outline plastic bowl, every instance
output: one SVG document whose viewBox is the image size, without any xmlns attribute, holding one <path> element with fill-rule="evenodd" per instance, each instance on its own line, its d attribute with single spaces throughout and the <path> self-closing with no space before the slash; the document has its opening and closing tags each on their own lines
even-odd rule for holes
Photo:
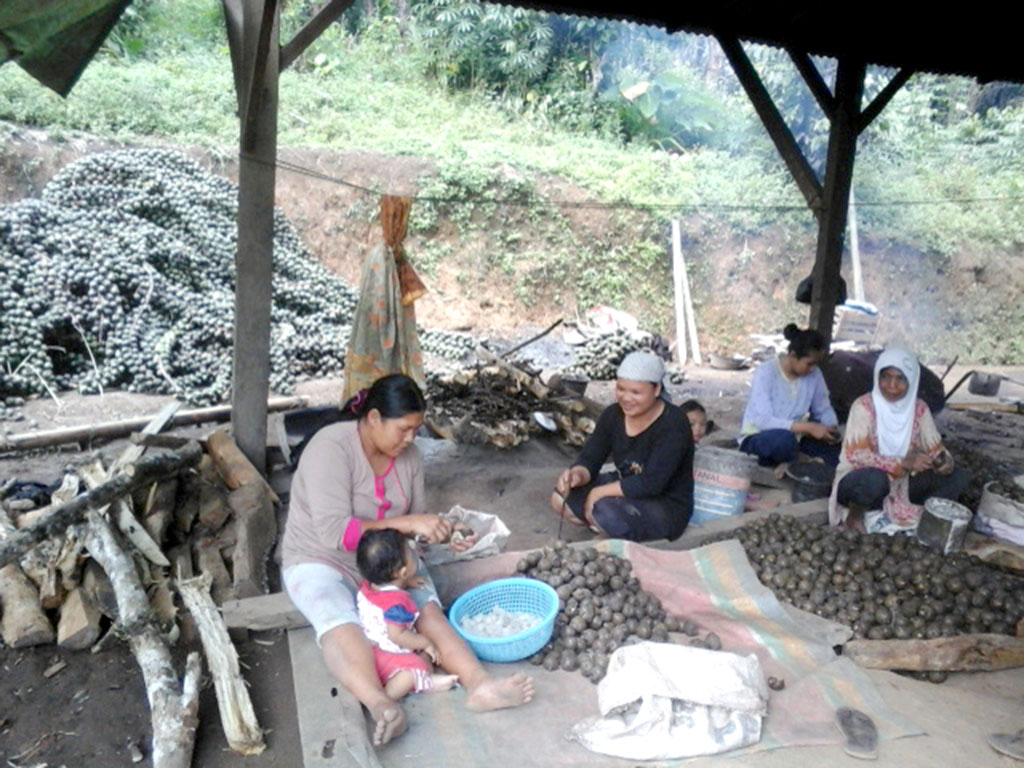
<svg viewBox="0 0 1024 768">
<path fill-rule="evenodd" d="M 514 662 L 527 658 L 541 649 L 550 640 L 559 606 L 559 599 L 554 589 L 539 580 L 517 577 L 498 580 L 475 587 L 458 598 L 449 610 L 449 619 L 456 632 L 462 637 L 481 660 L 492 662 Z M 465 617 L 486 613 L 498 606 L 509 613 L 530 613 L 541 618 L 540 623 L 528 630 L 511 636 L 494 638 L 477 636 L 464 630 L 461 626 L 461 620 Z"/>
</svg>

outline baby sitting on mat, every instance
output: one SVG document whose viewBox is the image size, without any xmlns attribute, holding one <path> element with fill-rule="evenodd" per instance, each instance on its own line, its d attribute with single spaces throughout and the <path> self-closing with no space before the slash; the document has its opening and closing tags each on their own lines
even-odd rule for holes
<svg viewBox="0 0 1024 768">
<path fill-rule="evenodd" d="M 397 701 L 412 692 L 449 690 L 458 682 L 457 675 L 436 674 L 425 656 L 435 663 L 439 663 L 439 654 L 432 642 L 414 629 L 419 615 L 415 602 L 406 590 L 420 586 L 424 581 L 417 571 L 417 563 L 410 544 L 404 535 L 393 529 L 378 529 L 364 532 L 357 547 L 357 566 L 365 580 L 360 587 L 357 596 L 358 613 L 365 635 L 374 648 L 374 657 L 377 673 L 387 695 Z"/>
</svg>

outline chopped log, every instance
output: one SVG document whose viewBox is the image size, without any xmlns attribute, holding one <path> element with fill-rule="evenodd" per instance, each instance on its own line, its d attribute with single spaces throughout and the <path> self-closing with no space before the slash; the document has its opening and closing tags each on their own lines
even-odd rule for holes
<svg viewBox="0 0 1024 768">
<path fill-rule="evenodd" d="M 0 609 L 2 613 L 0 624 L 0 634 L 8 647 L 19 648 L 51 643 L 55 638 L 53 627 L 41 608 L 38 591 L 33 583 L 16 564 L 9 564 L 0 569 Z"/>
<path fill-rule="evenodd" d="M 237 531 L 237 539 L 232 559 L 235 596 L 241 598 L 267 593 L 267 559 L 277 538 L 277 524 L 271 499 L 264 484 L 253 483 L 232 491 L 228 498 L 228 502 L 235 516 Z"/>
<path fill-rule="evenodd" d="M 154 541 L 135 516 L 130 505 L 130 494 L 112 499 L 109 505 L 112 517 L 120 531 L 150 560 L 159 565 L 167 565 L 167 561 L 158 543 Z M 78 470 L 90 489 L 96 489 L 106 483 L 111 475 L 103 469 L 102 462 L 98 460 Z M 109 507 L 104 507 L 100 511 L 101 515 Z"/>
<path fill-rule="evenodd" d="M 246 485 L 255 484 L 264 486 L 273 502 L 278 503 L 279 499 L 262 475 L 239 448 L 229 433 L 227 429 L 221 429 L 209 435 L 207 439 L 207 450 L 226 485 L 232 490 L 236 490 Z"/>
<path fill-rule="evenodd" d="M 40 605 L 46 610 L 55 610 L 63 603 L 66 593 L 57 566 L 63 541 L 63 537 L 45 540 L 31 549 L 20 560 L 21 568 L 37 587 Z"/>
<path fill-rule="evenodd" d="M 221 612 L 228 628 L 242 628 L 256 631 L 274 629 L 292 629 L 306 627 L 309 623 L 302 613 L 296 608 L 286 593 L 280 592 L 248 598 L 228 601 L 221 604 Z"/>
<path fill-rule="evenodd" d="M 91 555 L 99 562 L 109 576 L 117 599 L 119 624 L 127 638 L 143 674 L 150 708 L 153 733 L 152 760 L 154 768 L 190 768 L 198 718 L 199 690 L 201 665 L 198 653 L 190 653 L 187 658 L 182 686 L 178 689 L 179 676 L 173 665 L 169 651 L 153 618 L 146 595 L 139 580 L 132 560 L 119 545 L 111 528 L 96 512 L 89 510 L 86 522 L 75 526 Z"/>
<path fill-rule="evenodd" d="M 219 604 L 236 598 L 231 576 L 217 546 L 207 540 L 203 540 L 195 542 L 195 564 L 201 574 L 209 574 L 212 580 L 212 595 L 215 602 Z"/>
<path fill-rule="evenodd" d="M 237 652 L 228 634 L 228 629 L 209 592 L 211 584 L 210 577 L 205 574 L 176 584 L 186 607 L 196 622 L 209 668 L 214 682 L 222 726 L 230 748 L 241 755 L 257 755 L 265 750 L 263 735 L 254 712 L 246 684 L 241 674 Z"/>
<path fill-rule="evenodd" d="M 184 534 L 189 533 L 199 513 L 200 499 L 200 473 L 190 469 L 179 474 L 178 494 L 175 502 L 174 519 L 177 528 Z"/>
<path fill-rule="evenodd" d="M 506 360 L 496 355 L 478 344 L 475 354 L 491 363 L 500 367 L 512 376 L 520 385 L 525 387 L 539 399 L 544 400 L 550 396 L 550 390 L 540 382 L 538 378 L 529 374 Z"/>
<path fill-rule="evenodd" d="M 212 459 L 209 455 L 204 455 L 199 464 L 198 497 L 198 515 L 199 521 L 206 531 L 213 532 L 219 529 L 226 521 L 230 515 L 230 509 L 227 504 L 227 493 Z"/>
<path fill-rule="evenodd" d="M 100 613 L 96 606 L 91 602 L 83 589 L 79 587 L 69 593 L 61 608 L 57 634 L 57 642 L 59 646 L 73 650 L 83 650 L 89 647 L 100 637 Z"/>
<path fill-rule="evenodd" d="M 117 613 L 117 607 L 116 598 L 109 577 L 96 560 L 90 559 L 85 565 L 83 573 L 82 588 L 90 600 L 102 614 L 111 619 L 116 619 Z"/>
<path fill-rule="evenodd" d="M 0 451 L 22 450 L 51 447 L 67 443 L 80 442 L 98 438 L 121 438 L 145 427 L 153 421 L 153 417 L 141 417 L 76 427 L 4 436 L 0 434 Z M 232 406 L 216 406 L 178 412 L 164 423 L 171 426 L 223 421 L 230 418 Z M 271 398 L 268 402 L 268 411 L 278 411 L 304 407 L 309 401 L 303 397 Z"/>
<path fill-rule="evenodd" d="M 45 518 L 7 537 L 0 545 L 0 566 L 5 565 L 20 557 L 37 543 L 65 530 L 68 526 L 81 520 L 88 511 L 105 506 L 135 488 L 160 478 L 175 474 L 183 467 L 196 464 L 202 452 L 201 448 L 196 442 L 178 452 L 158 455 L 141 460 L 124 474 L 76 498 L 55 510 Z"/>
<path fill-rule="evenodd" d="M 147 447 L 156 447 L 177 450 L 183 447 L 193 438 L 175 435 L 149 434 L 142 432 L 134 432 L 129 436 L 129 440 L 135 445 Z M 201 444 L 206 441 L 202 439 L 198 439 Z"/>
<path fill-rule="evenodd" d="M 998 634 L 970 634 L 932 639 L 897 640 L 856 640 L 848 642 L 843 648 L 843 654 L 862 667 L 878 669 L 893 669 L 915 671 L 989 671 L 1024 666 L 1024 639 Z"/>
<path fill-rule="evenodd" d="M 147 590 L 152 611 L 157 621 L 165 631 L 172 630 L 175 625 L 178 615 L 178 609 L 175 603 L 174 596 L 169 578 L 161 569 L 160 573 L 154 577 L 153 582 Z"/>
<path fill-rule="evenodd" d="M 178 484 L 177 478 L 173 477 L 154 483 L 151 487 L 144 510 L 142 520 L 143 525 L 150 536 L 156 543 L 162 545 L 166 537 L 166 532 L 171 522 L 174 513 Z"/>
<path fill-rule="evenodd" d="M 17 564 L 12 563 L 0 568 L 0 609 L 2 616 L 0 623 L 0 634 L 8 647 L 15 648 L 51 643 L 55 640 L 53 627 L 41 608 L 38 590 L 34 584 Z M 0 540 L 16 531 L 6 513 L 0 509 Z"/>
</svg>

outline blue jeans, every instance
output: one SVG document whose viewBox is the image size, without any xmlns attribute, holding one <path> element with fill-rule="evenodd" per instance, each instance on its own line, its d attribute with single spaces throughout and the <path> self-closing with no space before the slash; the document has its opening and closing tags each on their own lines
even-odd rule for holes
<svg viewBox="0 0 1024 768">
<path fill-rule="evenodd" d="M 830 467 L 838 466 L 841 444 L 822 441 L 806 436 L 802 440 L 798 440 L 796 434 L 788 430 L 774 429 L 759 432 L 744 439 L 740 445 L 740 451 L 757 456 L 760 466 L 773 467 L 779 464 L 795 461 L 801 452 L 813 458 L 821 457 Z"/>
</svg>

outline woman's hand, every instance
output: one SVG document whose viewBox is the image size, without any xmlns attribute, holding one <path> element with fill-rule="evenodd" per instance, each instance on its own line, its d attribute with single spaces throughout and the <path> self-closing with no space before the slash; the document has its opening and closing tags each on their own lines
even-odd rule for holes
<svg viewBox="0 0 1024 768">
<path fill-rule="evenodd" d="M 932 468 L 938 475 L 949 475 L 953 472 L 954 466 L 954 461 L 952 456 L 947 449 L 943 447 L 934 457 L 932 461 Z"/>
<path fill-rule="evenodd" d="M 902 466 L 907 472 L 914 473 L 926 471 L 933 467 L 933 459 L 929 454 L 913 451 L 904 458 L 901 463 Z"/>
<path fill-rule="evenodd" d="M 576 465 L 571 467 L 563 472 L 556 481 L 555 490 L 564 497 L 568 495 L 569 491 L 573 488 L 580 487 L 587 484 L 591 480 L 589 471 L 584 467 Z"/>
<path fill-rule="evenodd" d="M 388 521 L 394 528 L 409 536 L 421 536 L 431 543 L 447 542 L 451 535 L 452 527 L 450 523 L 441 516 L 430 514 L 419 514 L 393 518 Z"/>
<path fill-rule="evenodd" d="M 833 427 L 829 427 L 817 422 L 799 422 L 793 425 L 800 428 L 792 430 L 795 432 L 800 432 L 808 435 L 816 440 L 833 442 L 837 440 L 837 430 Z"/>
</svg>

